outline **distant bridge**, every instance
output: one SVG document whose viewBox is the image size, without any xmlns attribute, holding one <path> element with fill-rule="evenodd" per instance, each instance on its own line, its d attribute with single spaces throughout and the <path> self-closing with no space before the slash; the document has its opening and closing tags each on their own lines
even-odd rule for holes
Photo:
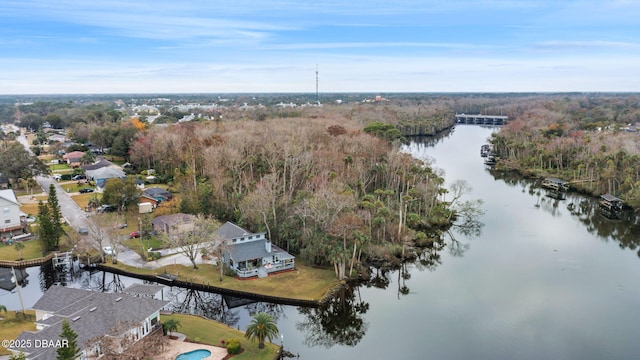
<svg viewBox="0 0 640 360">
<path fill-rule="evenodd" d="M 492 125 L 505 125 L 508 121 L 508 116 L 496 115 L 469 114 L 456 114 L 455 116 L 457 124 L 469 124 Z"/>
</svg>

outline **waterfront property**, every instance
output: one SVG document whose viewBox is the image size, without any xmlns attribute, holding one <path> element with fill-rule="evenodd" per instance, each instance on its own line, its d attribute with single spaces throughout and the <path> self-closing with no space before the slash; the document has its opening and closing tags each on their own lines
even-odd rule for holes
<svg viewBox="0 0 640 360">
<path fill-rule="evenodd" d="M 461 114 L 455 114 L 456 123 L 461 124 L 469 124 L 492 125 L 502 125 L 506 124 L 508 120 L 508 116 L 496 115 L 470 114 Z"/>
<path fill-rule="evenodd" d="M 599 206 L 604 209 L 610 211 L 615 211 L 613 212 L 621 211 L 623 207 L 623 200 L 616 197 L 610 194 L 604 194 L 600 196 L 599 202 Z"/>
<path fill-rule="evenodd" d="M 266 277 L 270 273 L 294 269 L 295 265 L 295 257 L 271 243 L 264 232 L 258 233 L 252 233 L 230 222 L 225 222 L 216 232 L 225 242 L 223 258 L 224 263 L 234 270 L 237 276 L 241 278 L 260 277 Z"/>
<path fill-rule="evenodd" d="M 25 331 L 18 336 L 16 344 L 24 344 L 29 346 L 19 348 L 15 347 L 8 349 L 14 352 L 24 352 L 28 359 L 56 359 L 56 346 L 39 346 L 39 344 L 56 344 L 61 338 L 63 320 L 67 321 L 78 336 L 77 341 L 81 351 L 80 360 L 98 358 L 104 351 L 100 345 L 100 339 L 109 336 L 113 339 L 126 339 L 133 342 L 123 346 L 124 342 L 120 342 L 122 352 L 130 346 L 151 335 L 156 336 L 161 336 L 160 310 L 169 302 L 152 299 L 147 297 L 139 297 L 124 293 L 108 293 L 69 288 L 61 286 L 51 286 L 33 306 L 36 313 L 36 324 L 37 332 Z"/>
<path fill-rule="evenodd" d="M 541 186 L 544 188 L 555 191 L 563 191 L 563 192 L 568 190 L 568 184 L 566 181 L 556 178 L 545 178 L 542 182 Z"/>
</svg>

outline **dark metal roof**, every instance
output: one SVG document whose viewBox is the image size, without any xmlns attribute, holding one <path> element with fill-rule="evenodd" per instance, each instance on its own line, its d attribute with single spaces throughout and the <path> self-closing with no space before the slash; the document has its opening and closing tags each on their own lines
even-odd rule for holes
<svg viewBox="0 0 640 360">
<path fill-rule="evenodd" d="M 607 201 L 612 202 L 622 202 L 623 200 L 614 196 L 610 194 L 604 194 L 600 196 L 602 197 L 601 198 Z"/>
<path fill-rule="evenodd" d="M 568 182 L 558 178 L 545 178 L 545 181 L 560 184 L 564 184 Z"/>
</svg>

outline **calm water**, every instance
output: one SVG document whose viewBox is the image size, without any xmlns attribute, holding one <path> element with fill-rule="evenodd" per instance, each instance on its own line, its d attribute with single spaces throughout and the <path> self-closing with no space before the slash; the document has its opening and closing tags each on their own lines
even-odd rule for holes
<svg viewBox="0 0 640 360">
<path fill-rule="evenodd" d="M 443 169 L 448 183 L 465 178 L 473 188 L 467 199 L 482 198 L 485 215 L 480 219 L 484 224 L 480 236 L 470 237 L 454 233 L 456 242 L 448 239 L 448 247 L 441 252 L 440 264 L 432 269 L 409 264 L 410 279 L 398 281 L 398 272 L 390 273 L 388 289 L 360 288 L 360 298 L 369 305 L 368 311 L 360 316 L 366 329 L 356 346 L 335 345 L 330 348 L 300 344 L 314 336 L 298 330 L 295 325 L 306 320 L 294 311 L 287 312 L 288 318 L 279 325 L 285 334 L 285 344 L 308 359 L 640 359 L 640 315 L 640 260 L 636 248 L 640 235 L 637 225 L 623 221 L 611 221 L 593 212 L 595 202 L 579 196 L 570 196 L 567 200 L 555 201 L 523 181 L 495 178 L 483 163 L 478 150 L 493 130 L 477 126 L 458 126 L 453 133 L 432 146 L 414 143 L 406 148 L 416 157 L 434 159 L 436 167 Z M 409 290 L 404 296 L 397 289 L 404 284 Z"/>
<path fill-rule="evenodd" d="M 561 202 L 548 197 L 533 184 L 520 179 L 492 173 L 483 163 L 478 151 L 493 129 L 476 126 L 458 126 L 452 133 L 433 144 L 412 143 L 405 149 L 417 157 L 433 159 L 435 166 L 443 170 L 448 183 L 463 178 L 474 188 L 466 199 L 482 199 L 485 213 L 480 220 L 484 224 L 476 236 L 467 236 L 454 230 L 451 237 L 447 236 L 445 249 L 423 261 L 407 265 L 403 271 L 378 272 L 375 281 L 346 293 L 327 310 L 307 309 L 264 303 L 257 303 L 230 309 L 218 294 L 204 294 L 176 288 L 166 288 L 162 296 L 167 300 L 175 299 L 172 305 L 175 311 L 196 312 L 244 330 L 250 320 L 249 312 L 266 311 L 276 316 L 286 349 L 304 359 L 640 359 L 640 315 L 640 259 L 638 255 L 640 233 L 637 219 L 609 220 L 598 214 L 594 200 L 573 194 Z M 29 285 L 22 288 L 26 306 L 30 307 L 42 293 L 40 283 L 50 283 L 38 268 L 30 268 Z M 73 281 L 73 287 L 97 287 L 101 282 L 101 273 L 89 279 L 85 276 Z M 18 309 L 17 294 L 0 290 L 0 301 L 10 309 Z M 106 282 L 113 283 L 113 276 L 108 274 Z M 124 285 L 135 280 L 122 278 Z"/>
</svg>

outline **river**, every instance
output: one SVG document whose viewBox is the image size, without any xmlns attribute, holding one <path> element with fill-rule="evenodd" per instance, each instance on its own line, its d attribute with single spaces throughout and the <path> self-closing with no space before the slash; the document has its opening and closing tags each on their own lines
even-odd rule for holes
<svg viewBox="0 0 640 360">
<path fill-rule="evenodd" d="M 175 298 L 174 306 L 184 311 L 199 312 L 244 330 L 250 319 L 249 312 L 260 310 L 274 314 L 284 339 L 284 348 L 304 359 L 640 359 L 640 323 L 636 314 L 640 306 L 640 261 L 638 252 L 640 233 L 638 219 L 632 216 L 612 221 L 599 214 L 595 200 L 571 193 L 566 200 L 556 200 L 545 195 L 534 182 L 494 172 L 484 165 L 479 153 L 480 147 L 495 129 L 463 124 L 437 141 L 413 142 L 404 148 L 418 158 L 432 159 L 434 166 L 443 170 L 448 185 L 458 179 L 465 179 L 473 188 L 464 198 L 483 200 L 481 226 L 469 235 L 454 228 L 450 235 L 445 235 L 445 248 L 399 270 L 377 272 L 373 281 L 345 293 L 326 310 L 259 303 L 228 309 L 217 294 L 191 294 L 185 290 L 166 288 L 165 299 Z M 40 293 L 40 268 L 30 268 L 29 285 L 22 288 L 27 308 L 33 304 Z M 17 295 L 0 289 L 0 302 L 12 309 L 17 308 Z M 102 277 L 96 273 L 91 280 L 74 280 L 74 285 L 84 287 Z M 109 273 L 107 283 L 114 277 Z"/>
</svg>

